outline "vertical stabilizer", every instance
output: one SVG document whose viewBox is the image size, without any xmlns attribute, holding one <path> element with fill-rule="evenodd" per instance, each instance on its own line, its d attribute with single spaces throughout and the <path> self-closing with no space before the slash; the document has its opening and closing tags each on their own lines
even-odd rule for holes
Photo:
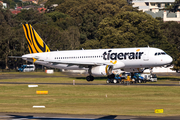
<svg viewBox="0 0 180 120">
<path fill-rule="evenodd" d="M 23 26 L 24 31 L 25 35 L 26 38 L 28 42 L 28 46 L 30 53 L 37 53 L 46 52 L 50 52 L 50 49 L 49 48 L 41 38 L 30 24 L 22 24 Z"/>
</svg>

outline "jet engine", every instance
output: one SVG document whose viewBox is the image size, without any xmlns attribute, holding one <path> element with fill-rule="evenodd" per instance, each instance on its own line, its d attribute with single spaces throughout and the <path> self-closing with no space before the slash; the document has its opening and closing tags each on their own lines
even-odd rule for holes
<svg viewBox="0 0 180 120">
<path fill-rule="evenodd" d="M 112 74 L 112 71 L 113 67 L 109 65 L 105 65 L 101 66 L 96 66 L 91 68 L 89 72 L 93 75 L 108 75 Z"/>
</svg>

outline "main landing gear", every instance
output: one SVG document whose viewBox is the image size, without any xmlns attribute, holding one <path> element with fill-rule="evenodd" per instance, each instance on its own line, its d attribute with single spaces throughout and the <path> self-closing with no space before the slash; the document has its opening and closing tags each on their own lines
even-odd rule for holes
<svg viewBox="0 0 180 120">
<path fill-rule="evenodd" d="M 93 81 L 94 79 L 94 77 L 90 75 L 86 77 L 86 79 L 89 83 L 89 81 Z"/>
</svg>

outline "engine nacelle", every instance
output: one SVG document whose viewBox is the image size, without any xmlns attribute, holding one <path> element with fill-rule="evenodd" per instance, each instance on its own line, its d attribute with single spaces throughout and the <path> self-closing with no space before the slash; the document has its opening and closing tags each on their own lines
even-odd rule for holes
<svg viewBox="0 0 180 120">
<path fill-rule="evenodd" d="M 103 65 L 105 66 L 97 66 L 93 67 L 90 69 L 90 73 L 93 75 L 108 75 L 112 74 L 112 71 L 113 67 L 108 65 Z"/>
</svg>

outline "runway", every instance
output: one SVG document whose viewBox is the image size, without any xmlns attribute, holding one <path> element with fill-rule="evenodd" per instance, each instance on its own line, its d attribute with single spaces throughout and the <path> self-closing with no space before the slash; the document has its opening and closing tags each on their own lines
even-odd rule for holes
<svg viewBox="0 0 180 120">
<path fill-rule="evenodd" d="M 180 116 L 175 116 L 159 117 L 154 117 L 156 116 L 150 117 L 145 117 L 133 116 L 129 116 L 113 115 L 74 115 L 64 114 L 60 114 L 40 113 L 0 113 L 0 119 L 3 120 L 179 120 Z"/>
</svg>

